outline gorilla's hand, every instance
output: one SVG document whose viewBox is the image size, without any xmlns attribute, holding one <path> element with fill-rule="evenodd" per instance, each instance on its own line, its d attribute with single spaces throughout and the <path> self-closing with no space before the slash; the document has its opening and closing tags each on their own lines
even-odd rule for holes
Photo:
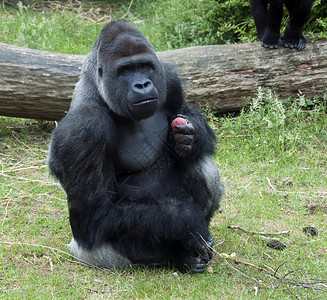
<svg viewBox="0 0 327 300">
<path fill-rule="evenodd" d="M 175 150 L 177 154 L 181 157 L 185 157 L 192 149 L 192 147 L 194 139 L 195 129 L 193 125 L 187 121 L 187 123 L 186 124 L 178 125 L 174 126 L 173 135 L 174 133 L 175 145 Z M 177 116 L 185 118 L 183 117 L 185 116 L 180 115 Z"/>
<path fill-rule="evenodd" d="M 198 235 L 197 233 L 197 237 L 193 236 L 188 242 L 189 249 L 185 252 L 185 256 L 183 257 L 182 262 L 178 267 L 179 270 L 184 273 L 189 272 L 197 273 L 201 273 L 205 271 L 209 263 L 212 258 L 212 249 L 214 242 L 210 236 L 208 237 L 207 241 L 203 240 L 203 237 Z"/>
</svg>

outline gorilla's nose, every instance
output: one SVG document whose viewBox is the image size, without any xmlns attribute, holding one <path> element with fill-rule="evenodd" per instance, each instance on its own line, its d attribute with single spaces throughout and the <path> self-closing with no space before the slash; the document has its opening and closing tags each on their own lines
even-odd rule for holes
<svg viewBox="0 0 327 300">
<path fill-rule="evenodd" d="M 143 81 L 135 81 L 132 86 L 132 90 L 136 93 L 141 94 L 147 94 L 151 92 L 153 90 L 154 86 L 151 80 L 145 80 Z"/>
</svg>

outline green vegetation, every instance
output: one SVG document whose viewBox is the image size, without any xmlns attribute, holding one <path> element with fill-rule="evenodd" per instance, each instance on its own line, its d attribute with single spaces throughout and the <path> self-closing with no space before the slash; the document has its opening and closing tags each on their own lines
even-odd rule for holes
<svg viewBox="0 0 327 300">
<path fill-rule="evenodd" d="M 120 1 L 113 1 L 25 1 L 25 6 L 19 1 L 16 9 L 5 5 L 0 8 L 0 42 L 8 43 L 26 47 L 55 52 L 82 54 L 88 53 L 104 24 L 113 19 L 124 18 L 138 26 L 154 46 L 157 51 L 200 45 L 217 44 L 226 44 L 238 42 L 248 42 L 256 40 L 256 32 L 254 22 L 251 16 L 248 1 L 238 0 L 226 0 L 222 1 L 210 0 L 154 0 Z M 316 0 L 309 21 L 305 28 L 304 33 L 327 38 L 327 3 L 322 0 Z M 285 11 L 285 16 L 282 22 L 284 30 L 288 22 L 288 15 Z"/>
<path fill-rule="evenodd" d="M 52 124 L 0 117 L 0 159 L 1 163 L 0 178 L 0 229 L 1 233 L 0 248 L 0 295 L 6 299 L 27 298 L 42 299 L 74 297 L 74 299 L 99 297 L 168 299 L 173 298 L 252 299 L 256 293 L 260 299 L 290 299 L 295 295 L 307 299 L 326 296 L 327 256 L 326 216 L 327 212 L 327 132 L 326 99 L 322 102 L 306 100 L 301 94 L 296 101 L 282 101 L 268 90 L 259 89 L 257 97 L 237 116 L 216 117 L 208 113 L 210 123 L 216 131 L 219 141 L 216 159 L 227 186 L 227 193 L 222 206 L 222 212 L 216 214 L 211 225 L 211 231 L 216 243 L 214 248 L 216 253 L 208 272 L 200 275 L 180 275 L 169 269 L 148 270 L 142 269 L 119 271 L 100 270 L 82 265 L 70 256 L 64 243 L 69 243 L 71 236 L 65 195 L 48 174 L 46 166 L 46 155 Z M 283 251 L 267 248 L 267 241 L 260 236 L 229 229 L 228 225 L 240 226 L 245 229 L 257 232 L 276 232 L 289 231 L 289 235 L 282 235 L 275 237 L 287 247 Z M 318 230 L 318 236 L 308 236 L 303 231 L 304 226 L 315 226 Z M 318 278 L 323 279 L 325 284 L 313 284 Z M 270 274 L 257 268 L 266 269 Z M 235 260 L 243 262 L 236 265 Z"/>
<path fill-rule="evenodd" d="M 215 243 L 215 256 L 207 272 L 199 275 L 181 275 L 170 269 L 101 270 L 86 266 L 73 259 L 65 246 L 71 239 L 66 198 L 65 194 L 49 175 L 46 166 L 47 149 L 54 123 L 0 117 L 0 299 L 94 299 L 107 298 L 130 299 L 206 299 L 325 299 L 327 292 L 327 242 L 326 227 L 327 205 L 327 99 L 307 99 L 301 94 L 295 99 L 280 99 L 269 90 L 259 88 L 257 95 L 240 114 L 219 116 L 206 112 L 211 125 L 216 131 L 218 140 L 216 160 L 226 184 L 227 193 L 222 205 L 222 211 L 216 214 L 210 227 Z M 38 49 L 64 53 L 87 54 L 103 25 L 112 18 L 125 17 L 139 26 L 158 50 L 211 43 L 226 43 L 255 40 L 254 24 L 249 15 L 248 2 L 239 0 L 221 1 L 119 0 L 108 3 L 104 1 L 67 1 L 38 1 L 13 8 L 7 6 L 0 8 L 0 41 Z M 320 16 L 307 27 L 307 32 L 326 34 L 327 3 L 317 0 L 312 16 Z M 287 247 L 282 251 L 269 248 L 263 236 L 229 228 L 231 224 L 251 231 L 271 233 L 289 231 L 288 235 L 282 234 L 274 237 Z M 310 236 L 303 232 L 303 227 L 312 226 L 318 228 L 318 235 Z"/>
</svg>

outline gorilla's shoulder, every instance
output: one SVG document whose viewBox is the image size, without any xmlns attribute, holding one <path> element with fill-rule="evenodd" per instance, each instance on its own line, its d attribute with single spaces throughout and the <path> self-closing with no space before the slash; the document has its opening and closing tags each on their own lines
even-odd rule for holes
<svg viewBox="0 0 327 300">
<path fill-rule="evenodd" d="M 113 140 L 115 133 L 115 123 L 112 117 L 109 109 L 104 106 L 94 105 L 80 105 L 70 110 L 66 116 L 60 121 L 58 127 L 60 130 L 60 132 L 75 139 L 81 140 L 86 139 L 93 139 L 94 142 L 104 140 Z M 108 130 L 109 127 L 112 130 Z"/>
<path fill-rule="evenodd" d="M 160 60 L 161 61 L 159 61 L 164 70 L 167 82 L 168 81 L 180 81 L 179 77 L 178 72 L 175 66 L 171 64 Z"/>
<path fill-rule="evenodd" d="M 183 89 L 182 83 L 179 76 L 177 69 L 171 64 L 165 62 L 159 61 L 162 66 L 164 70 L 166 82 L 167 92 L 166 103 L 165 107 L 169 112 L 174 114 L 178 113 L 179 110 L 182 105 L 185 104 Z"/>
</svg>

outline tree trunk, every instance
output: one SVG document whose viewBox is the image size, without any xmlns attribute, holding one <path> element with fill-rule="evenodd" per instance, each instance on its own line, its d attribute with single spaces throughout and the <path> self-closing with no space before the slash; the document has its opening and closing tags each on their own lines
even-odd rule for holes
<svg viewBox="0 0 327 300">
<path fill-rule="evenodd" d="M 309 43 L 304 51 L 289 50 L 282 47 L 276 50 L 267 50 L 261 47 L 259 43 L 205 46 L 158 52 L 159 59 L 174 64 L 184 80 L 186 99 L 192 106 L 207 106 L 217 112 L 228 112 L 237 111 L 246 103 L 246 99 L 255 95 L 258 86 L 268 87 L 279 94 L 281 98 L 296 97 L 300 90 L 307 98 L 320 97 L 326 92 L 327 84 L 327 40 L 319 40 L 313 43 Z M 0 115 L 50 120 L 59 120 L 67 113 L 72 96 L 85 56 L 58 54 L 28 49 L 0 43 Z"/>
</svg>

